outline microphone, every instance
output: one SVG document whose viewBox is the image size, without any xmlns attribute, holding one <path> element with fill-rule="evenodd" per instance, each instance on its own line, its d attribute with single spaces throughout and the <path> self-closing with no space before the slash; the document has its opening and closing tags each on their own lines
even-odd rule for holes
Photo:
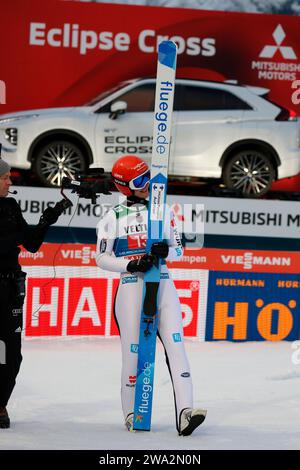
<svg viewBox="0 0 300 470">
<path fill-rule="evenodd" d="M 14 194 L 17 194 L 17 191 L 15 190 L 13 191 L 8 191 L 8 193 L 16 195 Z"/>
</svg>

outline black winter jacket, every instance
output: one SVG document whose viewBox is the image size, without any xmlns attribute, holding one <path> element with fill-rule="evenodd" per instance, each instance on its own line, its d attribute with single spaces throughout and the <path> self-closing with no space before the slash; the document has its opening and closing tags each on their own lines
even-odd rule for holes
<svg viewBox="0 0 300 470">
<path fill-rule="evenodd" d="M 16 200 L 12 198 L 8 198 L 0 197 L 0 272 L 5 272 L 19 270 L 20 266 L 18 259 L 20 251 L 19 245 L 21 245 L 28 251 L 34 253 L 39 249 L 44 240 L 48 227 L 36 225 L 37 226 L 29 226 L 23 217 L 21 209 Z"/>
</svg>

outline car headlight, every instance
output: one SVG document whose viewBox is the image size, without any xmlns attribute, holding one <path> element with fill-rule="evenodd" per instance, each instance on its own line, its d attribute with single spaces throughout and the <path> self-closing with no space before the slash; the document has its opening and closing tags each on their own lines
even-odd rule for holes
<svg viewBox="0 0 300 470">
<path fill-rule="evenodd" d="M 1 125 L 13 122 L 24 119 L 31 118 L 35 118 L 39 116 L 38 114 L 29 114 L 31 115 L 26 115 L 14 116 L 1 119 L 0 117 L 0 125 Z"/>
</svg>

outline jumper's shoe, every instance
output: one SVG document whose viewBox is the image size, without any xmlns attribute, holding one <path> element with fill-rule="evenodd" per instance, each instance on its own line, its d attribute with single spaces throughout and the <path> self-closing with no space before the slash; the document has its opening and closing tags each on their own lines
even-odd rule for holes
<svg viewBox="0 0 300 470">
<path fill-rule="evenodd" d="M 198 426 L 202 424 L 202 423 L 205 419 L 207 411 L 203 409 L 198 409 L 186 408 L 181 411 L 180 418 L 180 428 L 179 435 L 187 436 L 191 434 Z"/>
<path fill-rule="evenodd" d="M 129 413 L 126 418 L 125 421 L 125 425 L 128 431 L 132 432 L 136 432 L 135 431 L 133 428 L 133 421 L 134 413 Z"/>
<path fill-rule="evenodd" d="M 9 416 L 5 407 L 3 408 L 4 407 L 0 408 L 0 428 L 9 428 L 10 426 L 10 420 Z"/>
</svg>

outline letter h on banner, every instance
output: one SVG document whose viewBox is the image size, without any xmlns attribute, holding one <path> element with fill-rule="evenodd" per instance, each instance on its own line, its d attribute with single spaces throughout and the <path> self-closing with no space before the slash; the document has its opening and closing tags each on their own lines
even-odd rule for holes
<svg viewBox="0 0 300 470">
<path fill-rule="evenodd" d="M 248 302 L 234 302 L 234 315 L 229 315 L 229 302 L 216 302 L 215 305 L 214 323 L 213 332 L 213 339 L 218 340 L 226 340 L 228 337 L 227 330 L 228 326 L 232 325 L 233 329 L 233 339 L 238 340 L 245 340 L 247 336 L 248 305 Z"/>
<path fill-rule="evenodd" d="M 62 334 L 63 302 L 65 287 L 64 279 L 58 278 L 49 281 L 47 278 L 29 278 L 27 284 L 26 320 L 25 331 L 25 336 L 47 336 L 60 335 Z"/>
</svg>

